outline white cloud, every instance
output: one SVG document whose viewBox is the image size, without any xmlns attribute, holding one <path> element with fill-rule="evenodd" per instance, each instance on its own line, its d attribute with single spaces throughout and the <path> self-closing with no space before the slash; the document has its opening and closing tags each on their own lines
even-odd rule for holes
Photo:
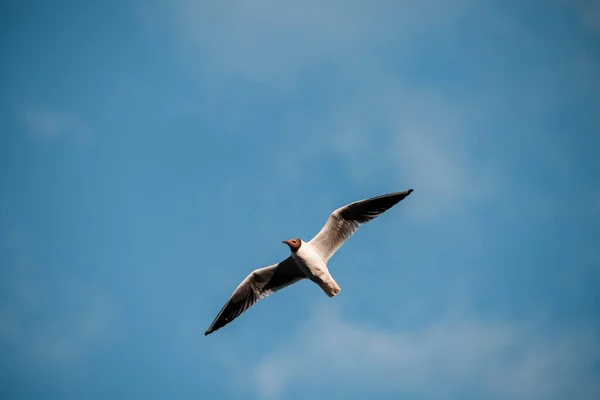
<svg viewBox="0 0 600 400">
<path fill-rule="evenodd" d="M 205 82 L 223 82 L 240 78 L 260 82 L 269 89 L 294 88 L 299 78 L 324 68 L 341 86 L 323 98 L 322 111 L 315 120 L 295 119 L 289 124 L 293 153 L 283 152 L 272 158 L 279 174 L 298 182 L 308 175 L 304 166 L 308 160 L 337 156 L 359 186 L 383 180 L 391 170 L 395 175 L 392 185 L 413 187 L 420 198 L 410 214 L 418 219 L 434 221 L 494 199 L 493 207 L 507 213 L 522 212 L 525 203 L 530 204 L 530 213 L 551 216 L 561 202 L 520 178 L 520 173 L 533 167 L 547 174 L 569 176 L 573 157 L 557 139 L 558 135 L 549 135 L 544 121 L 550 121 L 563 107 L 567 82 L 587 82 L 596 76 L 589 67 L 586 77 L 576 72 L 583 68 L 581 58 L 556 58 L 560 51 L 574 48 L 567 37 L 556 43 L 547 39 L 543 32 L 521 22 L 513 9 L 467 0 L 449 3 L 438 0 L 371 3 L 335 1 L 324 4 L 315 1 L 284 3 L 268 0 L 255 2 L 227 1 L 215 4 L 199 1 L 183 0 L 165 3 L 152 11 L 144 9 L 142 23 L 163 33 L 168 28 L 190 75 Z M 424 43 L 427 50 L 432 38 L 453 67 L 471 68 L 478 77 L 464 89 L 450 90 L 446 86 L 421 81 L 402 72 L 404 62 L 410 65 L 412 56 L 424 57 L 423 66 L 438 61 L 423 54 L 419 47 Z M 468 32 L 482 31 L 481 39 L 469 38 L 471 49 L 465 51 L 462 36 L 465 24 Z M 520 204 L 507 199 L 509 191 L 519 192 Z M 520 54 L 534 54 L 540 57 L 520 59 Z M 236 120 L 235 110 L 229 110 L 228 120 Z M 595 61 L 584 57 L 585 65 L 595 65 Z M 527 160 L 531 161 L 528 166 L 517 165 Z M 269 185 L 272 191 L 278 191 L 277 185 Z"/>
<path fill-rule="evenodd" d="M 83 144 L 90 134 L 89 129 L 82 119 L 74 113 L 64 112 L 40 108 L 28 108 L 21 111 L 20 118 L 23 123 L 30 132 L 36 137 L 46 141 L 54 140 L 60 137 L 68 137 L 74 140 L 79 144 Z"/>
<path fill-rule="evenodd" d="M 5 226 L 0 235 L 0 249 L 5 250 L 2 277 L 5 281 L 10 282 L 4 295 L 7 301 L 0 305 L 0 342 L 16 349 L 20 361 L 50 373 L 59 372 L 64 368 L 73 371 L 88 354 L 111 336 L 115 327 L 117 314 L 112 301 L 103 291 L 78 281 L 66 280 L 52 284 L 43 282 L 36 267 L 36 261 L 26 234 L 11 221 L 10 226 Z M 5 220 L 4 216 L 0 213 L 0 220 Z"/>
<path fill-rule="evenodd" d="M 330 65 L 347 68 L 351 66 L 347 61 L 363 62 L 368 60 L 379 44 L 409 41 L 417 34 L 455 20 L 471 1 L 463 0 L 450 5 L 440 0 L 407 0 L 372 3 L 336 0 L 324 3 L 314 0 L 299 2 L 281 2 L 273 0 L 261 0 L 249 2 L 237 0 L 214 2 L 181 0 L 166 3 L 150 11 L 145 4 L 138 12 L 141 22 L 148 32 L 165 29 L 159 27 L 166 19 L 175 33 L 176 45 L 191 70 L 205 78 L 207 73 L 214 78 L 227 80 L 232 77 L 241 77 L 279 88 L 293 87 L 300 75 Z M 395 28 L 393 33 L 388 30 L 391 25 Z"/>
<path fill-rule="evenodd" d="M 4 341 L 19 349 L 19 356 L 27 363 L 43 369 L 48 373 L 60 372 L 64 369 L 71 370 L 78 367 L 84 358 L 95 351 L 96 347 L 109 338 L 115 326 L 116 313 L 110 299 L 102 293 L 82 286 L 73 292 L 64 288 L 56 289 L 51 291 L 53 297 L 61 297 L 57 292 L 61 291 L 67 293 L 69 303 L 79 304 L 78 311 L 51 309 L 46 306 L 14 303 L 4 311 L 4 315 L 0 315 L 0 329 L 5 331 L 5 336 L 0 338 Z M 36 316 L 37 320 L 34 328 L 23 320 Z M 38 315 L 49 315 L 48 319 Z"/>
<path fill-rule="evenodd" d="M 283 398 L 296 384 L 322 393 L 333 387 L 339 390 L 353 390 L 368 389 L 373 396 L 378 392 L 405 393 L 432 398 L 457 398 L 464 391 L 482 398 L 514 399 L 527 398 L 561 399 L 566 398 L 591 399 L 600 395 L 600 386 L 595 369 L 600 361 L 600 344 L 594 331 L 582 328 L 562 331 L 549 331 L 531 324 L 497 321 L 460 314 L 452 315 L 420 328 L 400 331 L 379 331 L 371 327 L 347 321 L 336 310 L 328 309 L 320 312 L 305 324 L 294 337 L 286 339 L 280 349 L 265 356 L 255 368 L 256 388 L 263 399 Z"/>
<path fill-rule="evenodd" d="M 393 120 L 395 141 L 393 149 L 399 176 L 404 180 L 413 182 L 420 189 L 421 199 L 415 206 L 415 216 L 422 219 L 434 219 L 451 212 L 467 209 L 475 202 L 484 200 L 506 188 L 505 173 L 497 160 L 483 160 L 472 148 L 475 137 L 474 123 L 475 118 L 471 117 L 460 107 L 450 105 L 440 99 L 436 100 L 425 99 L 425 101 L 411 106 L 421 109 L 411 116 L 405 111 Z"/>
<path fill-rule="evenodd" d="M 506 189 L 509 185 L 502 161 L 496 156 L 486 157 L 474 149 L 477 138 L 477 128 L 486 113 L 474 114 L 467 97 L 461 104 L 451 104 L 451 100 L 441 92 L 432 92 L 428 89 L 405 86 L 396 78 L 382 74 L 380 78 L 372 81 L 370 89 L 351 100 L 347 100 L 329 114 L 329 119 L 316 129 L 317 134 L 332 137 L 328 143 L 331 153 L 339 155 L 357 182 L 362 183 L 384 179 L 386 174 L 395 176 L 395 183 L 400 187 L 413 187 L 420 200 L 411 206 L 411 217 L 423 220 L 436 220 L 457 211 L 466 210 L 475 203 L 484 201 Z"/>
</svg>

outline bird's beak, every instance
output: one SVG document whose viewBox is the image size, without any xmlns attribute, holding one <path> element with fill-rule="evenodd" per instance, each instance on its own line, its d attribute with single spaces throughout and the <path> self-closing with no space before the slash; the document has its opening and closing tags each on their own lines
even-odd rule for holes
<svg viewBox="0 0 600 400">
<path fill-rule="evenodd" d="M 282 240 L 282 243 L 289 245 L 289 240 Z"/>
</svg>

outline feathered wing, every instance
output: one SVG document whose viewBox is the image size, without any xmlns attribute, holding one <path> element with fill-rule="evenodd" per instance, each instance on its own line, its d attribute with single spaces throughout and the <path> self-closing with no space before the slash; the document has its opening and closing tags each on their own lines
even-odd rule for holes
<svg viewBox="0 0 600 400">
<path fill-rule="evenodd" d="M 294 260 L 290 257 L 279 263 L 255 270 L 248 275 L 235 290 L 205 333 L 207 335 L 217 330 L 226 325 L 238 317 L 258 301 L 306 277 L 297 266 Z"/>
<path fill-rule="evenodd" d="M 315 248 L 326 263 L 334 254 L 358 228 L 362 224 L 372 220 L 408 196 L 414 189 L 410 189 L 404 191 L 396 192 L 363 200 L 357 201 L 337 209 L 332 213 L 323 227 L 317 235 L 311 239 L 309 243 Z"/>
</svg>

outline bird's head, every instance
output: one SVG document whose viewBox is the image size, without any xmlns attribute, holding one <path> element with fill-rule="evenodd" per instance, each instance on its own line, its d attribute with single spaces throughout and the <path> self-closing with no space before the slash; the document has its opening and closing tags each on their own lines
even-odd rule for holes
<svg viewBox="0 0 600 400">
<path fill-rule="evenodd" d="M 302 243 L 300 239 L 299 238 L 296 238 L 288 240 L 284 240 L 281 242 L 287 244 L 292 252 L 297 252 L 300 247 Z"/>
</svg>

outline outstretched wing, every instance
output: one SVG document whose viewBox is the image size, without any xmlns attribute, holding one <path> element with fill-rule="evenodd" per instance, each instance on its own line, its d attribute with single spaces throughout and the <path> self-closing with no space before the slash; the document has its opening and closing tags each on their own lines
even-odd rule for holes
<svg viewBox="0 0 600 400">
<path fill-rule="evenodd" d="M 217 330 L 226 325 L 242 314 L 259 300 L 306 277 L 298 267 L 292 257 L 288 258 L 277 264 L 255 270 L 248 275 L 235 290 L 229 299 L 205 333 L 207 335 Z"/>
<path fill-rule="evenodd" d="M 309 242 L 317 251 L 326 263 L 333 255 L 358 228 L 362 224 L 370 221 L 389 209 L 409 195 L 413 189 L 393 193 L 354 202 L 338 209 L 333 212 L 319 233 L 314 237 Z"/>
</svg>

